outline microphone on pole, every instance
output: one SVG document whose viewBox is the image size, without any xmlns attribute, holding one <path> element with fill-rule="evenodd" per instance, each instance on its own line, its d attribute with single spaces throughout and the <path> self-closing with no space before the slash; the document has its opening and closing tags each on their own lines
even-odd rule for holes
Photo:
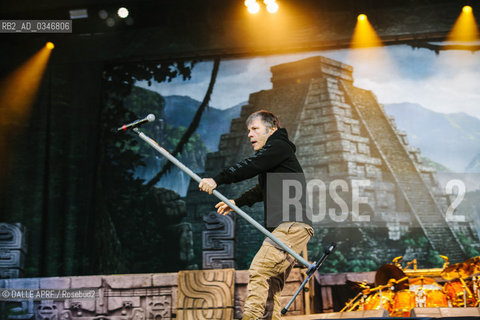
<svg viewBox="0 0 480 320">
<path fill-rule="evenodd" d="M 137 120 L 133 122 L 122 126 L 117 129 L 117 132 L 124 131 L 128 130 L 129 129 L 137 127 L 145 123 L 149 122 L 153 122 L 155 119 L 155 118 L 154 114 L 150 114 L 145 117 L 145 118 Z"/>
</svg>

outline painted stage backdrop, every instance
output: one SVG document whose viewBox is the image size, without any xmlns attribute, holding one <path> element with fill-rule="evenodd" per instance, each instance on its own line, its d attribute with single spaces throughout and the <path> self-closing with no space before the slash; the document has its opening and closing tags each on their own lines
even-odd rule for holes
<svg viewBox="0 0 480 320">
<path fill-rule="evenodd" d="M 480 52 L 415 50 L 408 46 L 390 46 L 383 48 L 313 52 L 200 62 L 176 61 L 115 64 L 87 63 L 50 65 L 25 131 L 12 142 L 12 162 L 7 183 L 0 183 L 0 222 L 12 223 L 7 228 L 0 223 L 0 243 L 17 243 L 16 267 L 4 270 L 7 277 L 34 277 L 97 274 L 171 272 L 180 270 L 232 267 L 246 270 L 264 238 L 261 233 L 236 214 L 220 217 L 215 211 L 216 198 L 198 191 L 197 183 L 175 167 L 168 167 L 166 160 L 133 132 L 116 133 L 119 126 L 153 113 L 157 120 L 140 128 L 202 177 L 214 176 L 223 168 L 253 154 L 244 121 L 249 114 L 260 109 L 267 109 L 277 114 L 296 146 L 296 153 L 307 178 L 306 191 L 311 209 L 308 222 L 314 224 L 315 234 L 308 246 L 308 259 L 318 259 L 326 246 L 333 241 L 337 243 L 337 251 L 328 258 L 320 272 L 372 271 L 402 255 L 404 264 L 415 259 L 421 268 L 441 267 L 447 257 L 452 264 L 480 255 Z M 256 184 L 256 177 L 236 184 L 220 186 L 218 190 L 229 198 L 235 198 Z M 243 209 L 260 223 L 264 222 L 263 204 L 257 204 Z"/>
<path fill-rule="evenodd" d="M 191 71 L 189 79 L 175 78 L 171 81 L 137 81 L 129 95 L 122 102 L 124 108 L 139 118 L 153 112 L 158 119 L 142 129 L 169 151 L 173 151 L 192 122 L 206 95 L 210 99 L 195 129 L 178 158 L 202 177 L 214 176 L 219 170 L 253 154 L 248 138 L 244 120 L 252 112 L 265 108 L 277 114 L 297 148 L 297 156 L 305 171 L 312 210 L 311 220 L 316 232 L 308 246 L 308 258 L 319 258 L 326 245 L 335 240 L 339 249 L 324 263 L 323 272 L 371 271 L 401 255 L 404 262 L 416 260 L 420 268 L 441 267 L 445 260 L 459 262 L 480 254 L 480 81 L 480 53 L 454 51 L 437 53 L 424 49 L 413 49 L 407 46 L 392 46 L 385 48 L 313 52 L 221 61 L 216 78 L 212 79 L 213 62 L 200 62 L 183 65 Z M 198 191 L 198 185 L 176 167 L 159 174 L 167 161 L 137 137 L 128 136 L 121 152 L 116 151 L 111 161 L 125 161 L 125 153 L 136 159 L 123 168 L 129 170 L 132 179 L 153 188 L 154 206 L 147 217 L 130 213 L 131 197 L 112 202 L 113 215 L 123 248 L 140 264 L 144 264 L 143 271 L 160 271 L 175 268 L 210 268 L 233 267 L 246 269 L 263 239 L 262 234 L 235 214 L 223 218 L 215 213 L 216 198 Z M 132 239 L 144 237 L 159 253 L 173 246 L 179 252 L 168 257 L 173 262 L 150 264 L 160 255 L 137 250 Z M 221 186 L 218 190 L 231 199 L 257 184 L 254 178 L 237 184 Z M 242 208 L 258 221 L 263 224 L 263 204 Z M 214 81 L 213 92 L 209 95 L 208 88 Z M 119 195 L 111 193 L 112 201 Z"/>
</svg>

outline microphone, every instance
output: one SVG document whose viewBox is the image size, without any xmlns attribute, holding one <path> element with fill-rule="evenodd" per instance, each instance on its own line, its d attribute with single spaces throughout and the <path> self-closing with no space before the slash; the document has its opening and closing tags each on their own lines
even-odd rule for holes
<svg viewBox="0 0 480 320">
<path fill-rule="evenodd" d="M 124 131 L 125 131 L 128 129 L 134 128 L 139 126 L 145 123 L 149 122 L 153 122 L 155 119 L 155 118 L 154 114 L 149 114 L 143 119 L 137 120 L 131 123 L 124 125 L 117 129 L 117 132 Z"/>
</svg>

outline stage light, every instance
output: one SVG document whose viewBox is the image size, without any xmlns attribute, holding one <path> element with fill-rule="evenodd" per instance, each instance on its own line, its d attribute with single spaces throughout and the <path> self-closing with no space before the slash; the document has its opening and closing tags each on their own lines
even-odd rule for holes
<svg viewBox="0 0 480 320">
<path fill-rule="evenodd" d="M 256 1 L 252 3 L 247 7 L 247 9 L 250 13 L 254 14 L 258 13 L 260 9 L 260 6 Z"/>
<path fill-rule="evenodd" d="M 108 18 L 108 13 L 107 11 L 102 9 L 102 10 L 99 11 L 98 14 L 101 19 L 104 20 Z"/>
<path fill-rule="evenodd" d="M 250 13 L 254 14 L 258 13 L 260 9 L 260 5 L 258 4 L 256 0 L 244 0 L 244 4 L 247 8 L 247 9 Z M 278 11 L 279 7 L 275 0 L 265 0 L 263 1 L 266 6 L 267 11 L 270 13 L 275 13 Z"/>
<path fill-rule="evenodd" d="M 464 13 L 471 13 L 472 11 L 472 7 L 467 5 L 468 6 L 464 6 L 462 10 Z"/>
<path fill-rule="evenodd" d="M 118 9 L 117 13 L 119 17 L 123 19 L 124 18 L 128 17 L 129 13 L 128 9 L 124 7 L 122 7 Z"/>
<path fill-rule="evenodd" d="M 46 48 L 50 50 L 53 50 L 55 46 L 54 45 L 52 42 L 47 42 L 46 44 Z"/>
<path fill-rule="evenodd" d="M 267 8 L 266 6 L 268 12 L 273 13 L 277 12 L 279 8 L 278 4 L 274 2 L 271 2 L 267 4 Z"/>
<path fill-rule="evenodd" d="M 464 41 L 468 42 L 473 41 L 477 41 L 479 38 L 479 34 L 477 26 L 473 12 L 472 7 L 468 6 L 464 6 L 460 14 L 450 32 L 447 37 L 447 41 Z"/>
<path fill-rule="evenodd" d="M 377 46 L 381 46 L 382 42 L 376 33 L 373 27 L 365 14 L 358 14 L 357 21 L 352 39 L 351 48 L 366 47 Z"/>
</svg>

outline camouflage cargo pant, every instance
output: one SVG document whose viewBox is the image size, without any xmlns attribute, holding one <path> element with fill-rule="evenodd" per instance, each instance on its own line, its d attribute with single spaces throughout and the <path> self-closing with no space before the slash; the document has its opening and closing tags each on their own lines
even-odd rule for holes
<svg viewBox="0 0 480 320">
<path fill-rule="evenodd" d="M 244 305 L 244 311 L 242 320 L 261 319 L 280 319 L 281 315 L 280 295 L 286 280 L 295 262 L 294 258 L 284 251 L 277 248 L 278 246 L 268 238 L 264 242 L 252 261 L 249 271 L 248 295 Z M 313 228 L 306 224 L 297 222 L 285 222 L 278 226 L 272 233 L 279 239 L 299 254 L 303 249 L 313 234 Z"/>
</svg>

